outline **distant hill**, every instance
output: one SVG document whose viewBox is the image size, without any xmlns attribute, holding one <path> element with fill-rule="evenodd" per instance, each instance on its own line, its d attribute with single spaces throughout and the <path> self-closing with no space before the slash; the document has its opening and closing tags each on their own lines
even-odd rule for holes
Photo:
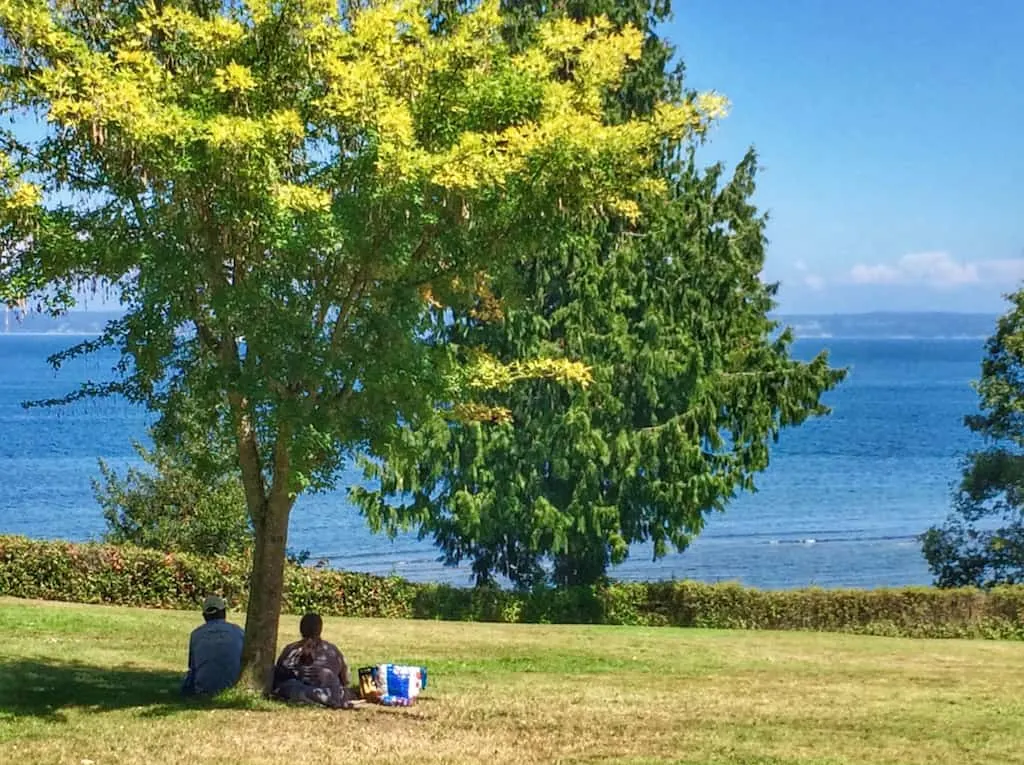
<svg viewBox="0 0 1024 765">
<path fill-rule="evenodd" d="M 56 318 L 37 313 L 30 313 L 20 316 L 13 311 L 0 311 L 0 334 L 66 334 L 85 335 L 100 334 L 107 322 L 120 316 L 121 311 L 72 311 Z"/>
<path fill-rule="evenodd" d="M 998 314 L 928 312 L 918 313 L 877 312 L 858 314 L 780 315 L 776 318 L 791 327 L 798 338 L 877 339 L 976 339 L 986 338 L 994 332 Z"/>
<path fill-rule="evenodd" d="M 998 317 L 994 314 L 952 313 L 880 313 L 856 314 L 782 314 L 775 317 L 792 328 L 798 338 L 882 339 L 887 338 L 932 339 L 985 338 L 992 334 Z M 38 314 L 29 314 L 18 319 L 12 311 L 0 317 L 0 333 L 98 334 L 107 322 L 121 315 L 115 311 L 73 311 L 56 318 Z"/>
</svg>

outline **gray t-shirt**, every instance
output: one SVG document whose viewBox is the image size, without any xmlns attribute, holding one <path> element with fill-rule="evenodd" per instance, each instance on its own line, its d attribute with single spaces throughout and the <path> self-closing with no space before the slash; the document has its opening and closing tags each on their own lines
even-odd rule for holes
<svg viewBox="0 0 1024 765">
<path fill-rule="evenodd" d="M 238 626 L 223 620 L 212 620 L 196 628 L 191 634 L 189 645 L 189 673 L 193 692 L 197 694 L 215 694 L 232 686 L 238 679 L 241 667 L 241 657 L 244 639 L 244 631 Z"/>
</svg>

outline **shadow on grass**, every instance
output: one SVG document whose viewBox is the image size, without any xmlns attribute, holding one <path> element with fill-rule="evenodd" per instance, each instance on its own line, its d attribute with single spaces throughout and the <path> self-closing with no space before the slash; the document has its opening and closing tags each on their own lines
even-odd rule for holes
<svg viewBox="0 0 1024 765">
<path fill-rule="evenodd" d="M 251 709 L 269 709 L 272 702 L 233 689 L 212 699 L 200 698 L 185 699 L 178 694 L 183 673 L 130 667 L 102 667 L 74 662 L 0 659 L 0 718 L 33 717 L 59 722 L 66 720 L 63 709 L 75 708 L 96 712 L 130 709 L 139 709 L 144 716 L 161 717 L 192 709 L 238 708 Z"/>
</svg>

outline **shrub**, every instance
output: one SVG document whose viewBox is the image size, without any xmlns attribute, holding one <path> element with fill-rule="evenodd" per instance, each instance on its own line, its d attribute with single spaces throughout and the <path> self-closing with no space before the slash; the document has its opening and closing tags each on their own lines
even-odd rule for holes
<svg viewBox="0 0 1024 765">
<path fill-rule="evenodd" d="M 524 592 L 489 587 L 463 588 L 300 565 L 293 562 L 286 569 L 284 609 L 291 614 L 314 610 L 326 615 L 510 622 L 591 623 L 733 629 L 810 630 L 911 637 L 1024 639 L 1024 586 L 997 587 L 989 590 L 916 588 L 865 590 L 833 590 L 815 589 L 763 591 L 732 584 L 707 584 L 695 582 L 620 582 L 598 587 L 540 588 Z M 244 607 L 249 566 L 244 557 L 210 556 L 168 553 L 126 545 L 82 544 L 0 536 L 0 595 L 76 602 L 187 609 L 197 607 L 207 592 L 220 592 L 236 610 Z"/>
<path fill-rule="evenodd" d="M 152 451 L 136 443 L 135 450 L 150 469 L 130 468 L 122 479 L 101 460 L 99 465 L 103 481 L 93 481 L 93 490 L 107 523 L 106 541 L 116 544 L 131 544 L 168 552 L 184 552 L 205 555 L 242 555 L 251 544 L 252 531 L 240 482 L 231 471 L 205 470 L 181 448 L 158 444 Z"/>
</svg>

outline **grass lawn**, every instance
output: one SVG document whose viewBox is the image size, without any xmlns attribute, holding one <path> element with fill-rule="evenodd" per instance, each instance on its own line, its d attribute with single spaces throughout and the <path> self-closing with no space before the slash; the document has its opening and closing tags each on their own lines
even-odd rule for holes
<svg viewBox="0 0 1024 765">
<path fill-rule="evenodd" d="M 186 705 L 175 696 L 185 661 L 188 632 L 199 622 L 198 614 L 0 599 L 0 762 L 69 764 L 168 763 L 501 762 L 593 761 L 727 763 L 1024 763 L 1024 647 L 1021 643 L 911 640 L 810 633 L 780 633 L 585 626 L 509 625 L 327 618 L 325 636 L 338 643 L 354 667 L 385 661 L 424 664 L 429 668 L 429 688 L 415 707 L 330 711 L 287 707 L 234 694 L 206 704 Z M 283 617 L 281 644 L 297 634 L 297 618 Z"/>
</svg>

